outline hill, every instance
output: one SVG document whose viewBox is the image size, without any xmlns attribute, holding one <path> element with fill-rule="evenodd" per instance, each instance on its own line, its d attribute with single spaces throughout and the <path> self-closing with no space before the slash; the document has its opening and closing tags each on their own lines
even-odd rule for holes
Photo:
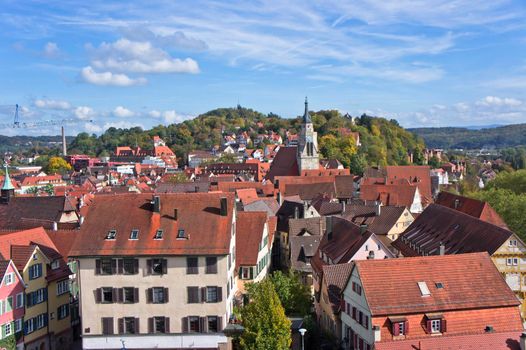
<svg viewBox="0 0 526 350">
<path fill-rule="evenodd" d="M 526 124 L 517 124 L 515 125 L 509 125 L 492 128 L 487 128 L 478 130 L 474 130 L 466 128 L 449 127 L 433 128 L 414 128 L 408 130 L 423 138 L 427 146 L 431 148 L 456 149 L 478 149 L 488 147 L 503 148 L 521 146 L 526 146 Z"/>
<path fill-rule="evenodd" d="M 57 149 L 62 145 L 61 135 L 53 136 L 8 136 L 0 135 L 0 153 L 11 152 L 29 151 L 30 152 L 46 153 L 50 151 L 50 149 Z M 66 139 L 68 143 L 72 142 L 75 137 L 67 136 Z"/>
</svg>

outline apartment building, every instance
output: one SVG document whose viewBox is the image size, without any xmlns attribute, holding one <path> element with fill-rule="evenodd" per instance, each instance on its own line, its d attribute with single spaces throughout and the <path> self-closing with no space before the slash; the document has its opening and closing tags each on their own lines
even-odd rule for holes
<svg viewBox="0 0 526 350">
<path fill-rule="evenodd" d="M 25 284 L 21 276 L 12 260 L 0 260 L 0 347 L 19 350 L 24 348 L 23 339 L 23 334 L 24 300 L 24 292 Z"/>
<path fill-rule="evenodd" d="M 187 194 L 178 193 L 174 194 L 128 194 L 95 197 L 89 212 L 69 255 L 78 262 L 77 276 L 80 287 L 80 312 L 82 316 L 83 349 L 121 349 L 127 344 L 142 348 L 181 348 L 217 348 L 219 344 L 226 343 L 226 338 L 221 331 L 229 320 L 233 310 L 233 297 L 236 291 L 235 270 L 236 215 L 233 194 L 215 193 L 197 193 Z"/>
</svg>

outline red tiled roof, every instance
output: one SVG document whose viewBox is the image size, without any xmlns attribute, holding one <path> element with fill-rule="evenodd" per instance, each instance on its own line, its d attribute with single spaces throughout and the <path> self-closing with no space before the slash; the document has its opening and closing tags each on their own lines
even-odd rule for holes
<svg viewBox="0 0 526 350">
<path fill-rule="evenodd" d="M 267 216 L 266 212 L 238 212 L 236 219 L 236 267 L 243 266 L 255 266 L 257 263 L 259 249 L 259 245 L 262 239 L 264 226 L 267 221 Z"/>
<path fill-rule="evenodd" d="M 323 282 L 326 286 L 328 293 L 329 301 L 333 310 L 335 314 L 339 312 L 340 306 L 340 302 L 342 293 L 347 283 L 352 271 L 353 267 L 353 263 L 342 263 L 344 264 L 326 265 L 323 266 Z"/>
<path fill-rule="evenodd" d="M 152 194 L 126 194 L 107 196 L 97 196 L 90 205 L 89 212 L 84 223 L 80 228 L 79 236 L 73 245 L 70 252 L 70 256 L 123 255 L 157 255 L 228 254 L 230 245 L 232 217 L 234 205 L 234 195 L 222 193 L 176 193 L 172 194 L 159 194 L 161 205 L 161 213 L 153 212 Z M 227 198 L 227 216 L 220 216 L 220 202 L 222 197 Z M 106 236 L 110 230 L 117 230 L 116 240 L 107 240 Z M 133 229 L 139 229 L 138 240 L 129 240 L 130 234 Z M 158 229 L 163 229 L 163 240 L 153 240 Z M 179 229 L 185 230 L 185 235 L 189 239 L 177 239 Z M 174 217 L 174 209 L 177 209 L 177 221 Z M 124 221 L 122 215 L 127 216 Z"/>
<path fill-rule="evenodd" d="M 0 232 L 0 254 L 5 260 L 10 258 L 12 244 L 13 245 L 30 245 L 34 244 L 39 246 L 42 250 L 49 249 L 48 253 L 53 250 L 54 252 L 50 258 L 58 258 L 59 256 L 58 251 L 53 242 L 42 227 L 21 231 L 6 231 Z M 17 264 L 18 268 L 24 267 Z"/>
<path fill-rule="evenodd" d="M 378 260 L 373 259 L 355 261 L 355 266 L 360 277 L 367 302 L 373 316 L 440 312 L 444 311 L 495 307 L 516 306 L 521 304 L 508 286 L 487 253 L 472 253 L 466 254 L 405 258 Z M 425 282 L 430 292 L 429 296 L 423 298 L 417 282 Z M 435 284 L 441 282 L 444 288 L 437 288 Z"/>
<path fill-rule="evenodd" d="M 438 196 L 435 203 L 464 213 L 508 230 L 507 224 L 503 220 L 490 205 L 489 203 L 447 192 L 441 191 Z"/>
<path fill-rule="evenodd" d="M 407 179 L 411 183 L 417 183 L 419 186 L 422 195 L 428 198 L 432 198 L 431 189 L 430 166 L 418 166 L 410 165 L 408 166 L 386 166 L 385 168 L 387 175 L 388 179 Z"/>
<path fill-rule="evenodd" d="M 51 230 L 45 230 L 55 245 L 58 251 L 63 257 L 66 261 L 70 255 L 70 251 L 73 244 L 79 235 L 80 231 L 77 229 L 72 230 L 59 230 L 55 231 Z"/>
<path fill-rule="evenodd" d="M 363 178 L 360 188 L 360 199 L 368 201 L 374 201 L 378 200 L 382 202 L 383 205 L 400 206 L 405 206 L 410 208 L 414 200 L 416 189 L 419 188 L 416 184 L 411 184 L 405 180 L 397 180 L 399 181 L 388 180 L 387 185 L 383 179 L 371 178 Z"/>
<path fill-rule="evenodd" d="M 236 190 L 236 194 L 239 200 L 244 204 L 248 204 L 254 201 L 259 199 L 259 198 L 255 189 L 256 188 L 248 188 L 244 189 L 238 189 Z"/>
<path fill-rule="evenodd" d="M 440 243 L 445 245 L 445 254 L 454 254 L 478 252 L 487 252 L 492 255 L 512 234 L 512 232 L 473 217 L 456 210 L 436 204 L 431 204 L 414 221 L 391 245 L 400 251 L 405 256 L 415 256 L 425 254 L 434 255 L 438 254 Z"/>
<path fill-rule="evenodd" d="M 280 147 L 276 155 L 273 160 L 269 170 L 265 178 L 273 182 L 276 176 L 299 176 L 299 168 L 296 157 L 297 147 Z"/>
<path fill-rule="evenodd" d="M 25 177 L 22 181 L 21 185 L 24 186 L 28 186 L 37 185 L 41 183 L 59 183 L 63 182 L 61 175 L 49 175 L 45 176 L 31 176 Z"/>
</svg>

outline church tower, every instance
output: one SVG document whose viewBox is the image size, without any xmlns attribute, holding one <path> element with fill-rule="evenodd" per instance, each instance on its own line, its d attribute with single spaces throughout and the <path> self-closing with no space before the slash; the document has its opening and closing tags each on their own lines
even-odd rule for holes
<svg viewBox="0 0 526 350">
<path fill-rule="evenodd" d="M 3 203 L 8 203 L 13 196 L 14 198 L 14 188 L 11 181 L 9 174 L 8 166 L 9 165 L 5 164 L 5 176 L 3 185 L 1 189 L 1 197 L 0 201 Z"/>
<path fill-rule="evenodd" d="M 303 117 L 303 121 L 299 137 L 297 149 L 297 161 L 300 173 L 304 170 L 316 170 L 320 168 L 319 161 L 317 138 L 317 134 L 314 130 L 312 121 L 308 111 L 308 102 L 306 97 L 305 102 L 305 111 Z"/>
</svg>

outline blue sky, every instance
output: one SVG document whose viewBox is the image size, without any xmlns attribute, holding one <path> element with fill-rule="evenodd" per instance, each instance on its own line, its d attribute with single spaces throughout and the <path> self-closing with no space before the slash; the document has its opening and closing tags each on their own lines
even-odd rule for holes
<svg viewBox="0 0 526 350">
<path fill-rule="evenodd" d="M 99 133 L 107 127 L 149 126 L 182 121 L 214 108 L 241 105 L 287 117 L 301 115 L 304 96 L 309 96 L 311 110 L 336 109 L 356 115 L 366 113 L 398 119 L 405 127 L 507 124 L 526 122 L 526 3 L 521 0 L 443 0 L 263 1 L 259 2 L 235 1 L 38 1 L 0 0 L 0 117 L 3 123 L 11 122 L 15 103 L 21 104 L 21 119 L 28 122 L 46 119 L 74 118 L 80 121 L 67 127 L 68 135 L 83 131 Z M 57 126 L 43 129 L 14 130 L 3 127 L 1 134 L 57 134 Z"/>
</svg>

